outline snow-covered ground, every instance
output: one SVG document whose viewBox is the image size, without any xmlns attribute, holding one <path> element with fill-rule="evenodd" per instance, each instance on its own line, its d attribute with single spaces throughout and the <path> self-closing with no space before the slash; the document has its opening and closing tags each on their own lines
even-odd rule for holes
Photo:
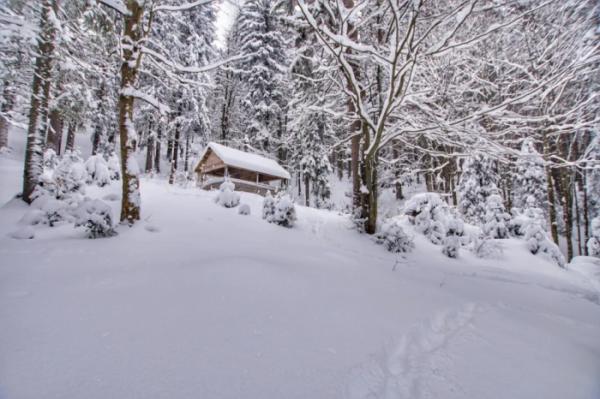
<svg viewBox="0 0 600 399">
<path fill-rule="evenodd" d="M 61 398 L 170 398 L 583 398 L 600 398 L 600 303 L 598 285 L 576 271 L 562 270 L 542 258 L 528 254 L 522 241 L 506 240 L 503 260 L 479 260 L 464 250 L 458 260 L 449 259 L 423 237 L 415 235 L 416 250 L 404 258 L 391 254 L 351 228 L 346 216 L 298 206 L 298 224 L 290 230 L 261 220 L 261 197 L 242 193 L 242 203 L 250 204 L 252 215 L 244 216 L 213 203 L 214 193 L 170 186 L 161 180 L 142 180 L 143 220 L 132 228 L 120 227 L 116 238 L 90 240 L 70 225 L 36 228 L 35 240 L 17 240 L 10 238 L 27 206 L 10 197 L 19 190 L 21 160 L 13 154 L 0 158 L 0 199 L 6 203 L 0 210 L 0 399 Z M 102 191 L 91 189 L 88 194 L 103 196 L 119 189 L 117 184 Z"/>
</svg>

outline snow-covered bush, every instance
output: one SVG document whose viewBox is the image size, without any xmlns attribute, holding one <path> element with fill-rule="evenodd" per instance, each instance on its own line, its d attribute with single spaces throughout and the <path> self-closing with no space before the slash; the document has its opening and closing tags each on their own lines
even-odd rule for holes
<svg viewBox="0 0 600 399">
<path fill-rule="evenodd" d="M 11 233 L 10 236 L 15 239 L 32 239 L 35 237 L 35 233 L 33 229 L 29 226 L 24 226 L 22 227 L 16 231 Z"/>
<path fill-rule="evenodd" d="M 501 239 L 508 238 L 509 233 L 510 215 L 506 213 L 502 198 L 498 194 L 493 194 L 488 198 L 486 206 L 485 223 L 483 226 L 483 231 L 485 235 L 491 238 L 496 238 Z"/>
<path fill-rule="evenodd" d="M 85 190 L 85 186 L 88 174 L 83 161 L 77 152 L 73 151 L 67 151 L 64 155 L 54 171 L 52 177 L 57 189 L 57 198 L 62 199 L 77 193 L 83 194 Z"/>
<path fill-rule="evenodd" d="M 275 201 L 270 192 L 271 191 L 268 191 L 263 201 L 262 218 L 270 222 L 275 212 Z"/>
<path fill-rule="evenodd" d="M 71 208 L 67 202 L 50 196 L 43 195 L 38 197 L 31 203 L 31 208 L 24 216 L 21 220 L 21 223 L 32 225 L 43 224 L 52 227 L 63 221 L 70 221 L 72 218 Z"/>
<path fill-rule="evenodd" d="M 274 213 L 271 217 L 266 219 L 271 223 L 274 223 L 286 227 L 292 227 L 297 219 L 295 207 L 293 202 L 289 195 L 282 195 L 277 198 L 275 202 L 275 206 Z"/>
<path fill-rule="evenodd" d="M 528 199 L 527 204 L 525 209 L 515 208 L 512 209 L 513 216 L 509 223 L 509 229 L 512 235 L 517 237 L 521 237 L 525 235 L 525 227 L 530 224 L 532 220 L 539 224 L 542 227 L 546 226 L 546 221 L 542 209 L 535 206 L 535 199 L 531 195 Z"/>
<path fill-rule="evenodd" d="M 120 161 L 118 156 L 113 152 L 109 157 L 107 162 L 108 170 L 109 168 L 110 178 L 112 180 L 119 180 L 120 178 L 121 171 L 120 170 Z"/>
<path fill-rule="evenodd" d="M 251 210 L 249 205 L 247 204 L 242 204 L 239 206 L 238 213 L 241 215 L 249 215 L 251 214 Z"/>
<path fill-rule="evenodd" d="M 240 199 L 240 195 L 234 191 L 235 185 L 231 181 L 227 180 L 220 185 L 218 194 L 215 198 L 216 203 L 227 208 L 231 208 L 236 207 L 239 203 Z"/>
<path fill-rule="evenodd" d="M 566 265 L 566 261 L 558 246 L 550 240 L 545 230 L 536 218 L 529 218 L 521 228 L 524 230 L 526 243 L 529 250 L 532 254 L 541 254 L 547 257 L 559 265 L 559 266 L 564 268 Z"/>
<path fill-rule="evenodd" d="M 88 237 L 93 239 L 114 236 L 118 233 L 114 230 L 114 226 L 111 207 L 101 200 L 96 199 L 94 200 L 86 200 L 79 206 L 75 213 L 75 227 L 84 226 L 86 229 Z"/>
<path fill-rule="evenodd" d="M 460 239 L 464 234 L 464 225 L 463 221 L 458 218 L 454 217 L 448 217 L 446 225 L 446 235 L 443 242 L 444 246 L 442 252 L 447 256 L 451 258 L 457 258 L 459 253 L 459 249 L 461 245 Z"/>
<path fill-rule="evenodd" d="M 381 245 L 382 245 L 389 251 L 395 253 L 405 253 L 410 252 L 415 248 L 413 238 L 405 233 L 398 220 L 394 218 L 391 218 L 384 222 L 380 231 L 376 236 L 376 242 Z"/>
<path fill-rule="evenodd" d="M 61 221 L 67 221 L 71 220 L 71 202 L 67 201 L 65 194 L 61 192 L 54 179 L 49 171 L 45 171 L 40 178 L 40 180 L 34 191 L 32 196 L 33 200 L 30 208 L 21 219 L 20 223 L 28 225 L 36 225 L 41 224 L 53 227 Z"/>
<path fill-rule="evenodd" d="M 60 158 L 53 149 L 47 149 L 44 151 L 43 158 L 44 169 L 54 170 L 58 164 L 60 160 Z"/>
<path fill-rule="evenodd" d="M 441 198 L 438 194 L 432 193 L 421 193 L 414 196 L 406 202 L 403 212 L 409 217 L 409 222 L 415 226 L 415 230 L 427 236 L 431 242 L 437 245 L 443 244 L 446 236 L 446 224 L 447 220 L 450 216 L 450 210 L 447 204 Z"/>
<path fill-rule="evenodd" d="M 498 259 L 502 257 L 503 253 L 503 248 L 501 244 L 497 241 L 488 237 L 482 238 L 475 237 L 471 242 L 471 250 L 476 257 L 486 259 Z"/>
<path fill-rule="evenodd" d="M 600 257 L 600 217 L 597 217 L 592 220 L 591 227 L 591 236 L 587 244 L 588 252 L 589 256 Z"/>
<path fill-rule="evenodd" d="M 111 179 L 110 177 L 110 173 L 107 162 L 102 155 L 92 155 L 85 163 L 86 170 L 88 174 L 87 181 L 88 184 L 96 183 L 98 186 L 102 187 L 109 184 Z"/>
</svg>

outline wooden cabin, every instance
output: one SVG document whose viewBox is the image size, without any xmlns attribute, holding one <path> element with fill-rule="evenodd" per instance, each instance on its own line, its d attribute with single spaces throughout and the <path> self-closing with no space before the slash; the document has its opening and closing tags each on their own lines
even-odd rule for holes
<svg viewBox="0 0 600 399">
<path fill-rule="evenodd" d="M 212 142 L 207 145 L 195 169 L 197 176 L 197 185 L 206 190 L 217 189 L 227 179 L 234 183 L 236 190 L 264 195 L 269 191 L 273 193 L 279 190 L 290 178 L 290 174 L 274 160 L 255 154 L 242 151 Z"/>
</svg>

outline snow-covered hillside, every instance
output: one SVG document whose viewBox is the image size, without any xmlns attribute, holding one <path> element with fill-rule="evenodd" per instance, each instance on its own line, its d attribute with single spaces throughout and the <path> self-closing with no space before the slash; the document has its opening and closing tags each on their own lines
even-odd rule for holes
<svg viewBox="0 0 600 399">
<path fill-rule="evenodd" d="M 353 230 L 346 215 L 297 206 L 298 222 L 291 230 L 261 220 L 262 197 L 242 193 L 242 202 L 250 205 L 252 214 L 247 217 L 214 204 L 212 192 L 170 186 L 162 180 L 142 180 L 143 221 L 131 228 L 120 226 L 118 238 L 91 240 L 68 224 L 53 228 L 37 226 L 35 240 L 17 240 L 10 238 L 27 206 L 18 200 L 10 200 L 0 210 L 0 398 L 15 399 L 44 398 L 480 398 L 600 398 L 600 304 L 598 287 L 575 271 L 564 270 L 527 252 L 522 241 L 507 239 L 502 260 L 480 260 L 463 250 L 459 260 L 446 258 L 436 246 L 414 232 L 416 249 L 405 257 L 395 256 Z M 0 161 L 0 183 L 4 200 L 19 190 L 19 158 L 6 155 Z M 120 189 L 117 185 L 87 193 L 101 198 Z"/>
</svg>

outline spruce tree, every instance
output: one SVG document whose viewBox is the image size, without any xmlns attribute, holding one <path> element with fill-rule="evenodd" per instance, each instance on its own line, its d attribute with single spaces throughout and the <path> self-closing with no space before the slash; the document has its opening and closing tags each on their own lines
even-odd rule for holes
<svg viewBox="0 0 600 399">
<path fill-rule="evenodd" d="M 532 139 L 528 138 L 523 142 L 516 166 L 513 182 L 512 201 L 513 207 L 521 209 L 533 206 L 546 211 L 547 207 L 547 186 L 546 175 L 543 158 L 536 150 Z M 530 196 L 534 199 L 534 204 L 527 204 L 531 201 Z"/>
<path fill-rule="evenodd" d="M 483 154 L 475 154 L 467 159 L 463 164 L 463 168 L 458 187 L 459 201 L 458 206 L 460 211 L 468 222 L 478 225 L 485 223 L 486 205 L 488 198 L 492 195 L 500 193 L 497 187 L 498 177 L 491 159 Z"/>
<path fill-rule="evenodd" d="M 237 72 L 244 88 L 244 93 L 242 102 L 246 117 L 246 131 L 250 138 L 252 148 L 267 154 L 272 153 L 281 144 L 286 97 L 285 93 L 287 68 L 286 42 L 279 23 L 280 16 L 274 0 L 249 0 L 242 7 L 238 18 L 239 26 L 240 49 L 242 54 L 248 56 L 238 66 Z"/>
</svg>

